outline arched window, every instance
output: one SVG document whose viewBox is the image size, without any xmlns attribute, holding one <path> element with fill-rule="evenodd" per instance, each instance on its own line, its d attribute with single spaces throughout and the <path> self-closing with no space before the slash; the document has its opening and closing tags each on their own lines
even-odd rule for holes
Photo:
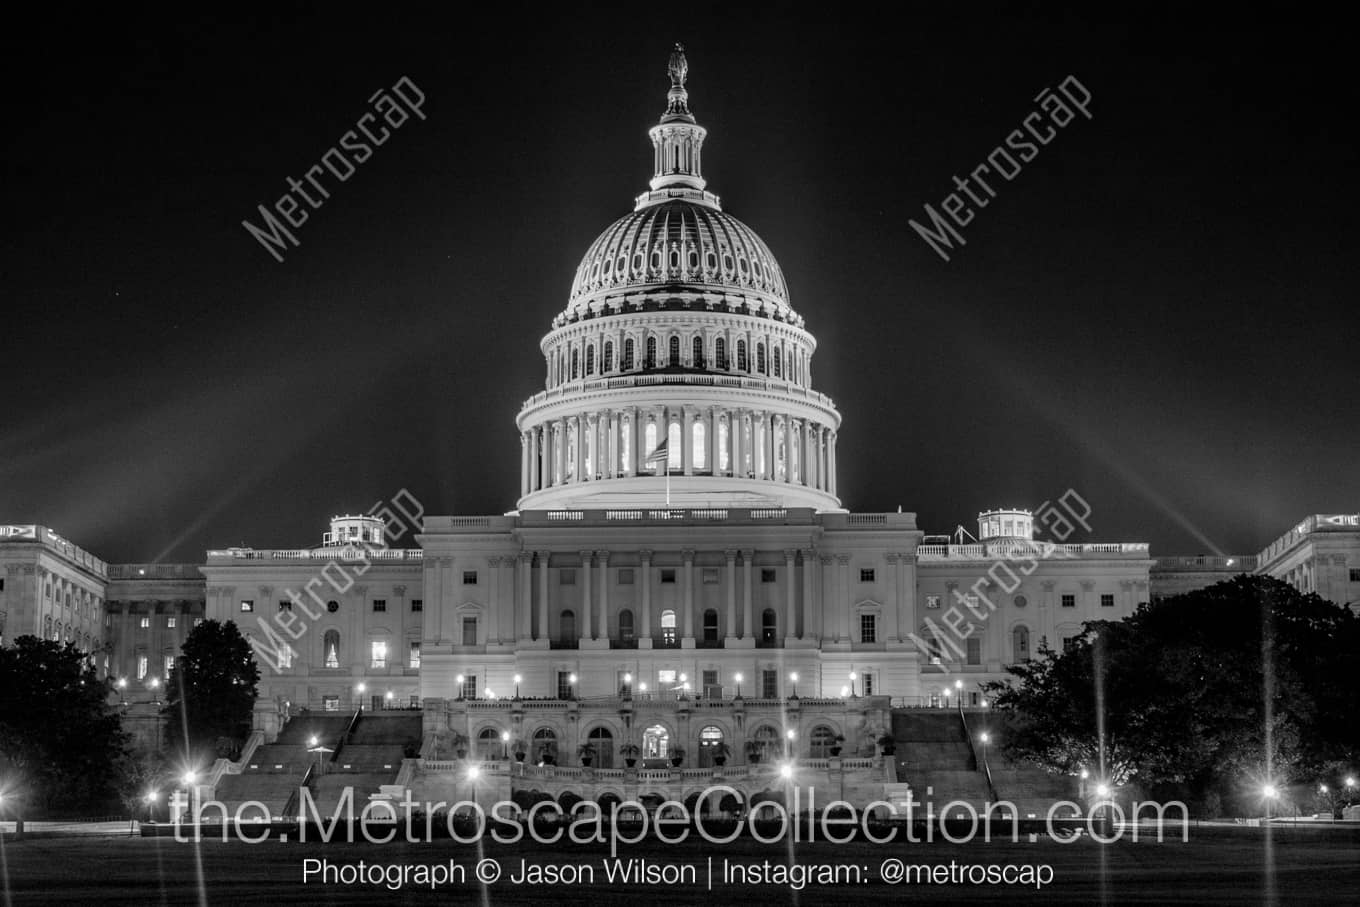
<svg viewBox="0 0 1360 907">
<path fill-rule="evenodd" d="M 702 369 L 706 367 L 702 338 L 696 336 L 692 342 L 692 367 Z"/>
<path fill-rule="evenodd" d="M 567 609 L 562 611 L 559 620 L 559 641 L 565 646 L 570 646 L 574 647 L 577 640 L 576 623 L 574 611 Z"/>
<path fill-rule="evenodd" d="M 809 758 L 823 759 L 830 757 L 830 750 L 835 744 L 835 731 L 825 725 L 818 725 L 812 729 L 809 739 Z"/>
<path fill-rule="evenodd" d="M 745 340 L 737 340 L 737 370 L 743 372 L 749 371 L 748 364 L 747 348 Z"/>
<path fill-rule="evenodd" d="M 635 640 L 635 633 L 633 612 L 629 609 L 625 608 L 620 611 L 618 617 L 618 627 L 620 640 L 627 642 Z"/>
<path fill-rule="evenodd" d="M 716 367 L 720 370 L 727 370 L 729 366 L 726 353 L 726 342 L 724 337 L 718 337 L 715 343 L 715 351 Z"/>
<path fill-rule="evenodd" d="M 613 371 L 613 343 L 607 340 L 604 345 L 602 373 L 607 374 Z"/>
<path fill-rule="evenodd" d="M 720 727 L 710 725 L 701 729 L 699 739 L 698 767 L 703 768 L 711 767 L 715 764 L 714 759 L 718 752 L 718 747 L 724 743 L 724 736 Z"/>
<path fill-rule="evenodd" d="M 701 418 L 692 422 L 692 465 L 695 470 L 703 470 L 707 468 L 707 426 Z"/>
<path fill-rule="evenodd" d="M 729 424 L 725 417 L 719 420 L 717 427 L 717 472 L 726 473 L 730 470 L 729 451 Z"/>
<path fill-rule="evenodd" d="M 1013 631 L 1013 658 L 1016 663 L 1028 662 L 1030 658 L 1030 644 L 1028 627 L 1018 624 Z"/>
<path fill-rule="evenodd" d="M 595 768 L 606 769 L 613 768 L 614 754 L 613 736 L 609 729 L 602 727 L 596 727 L 589 732 L 587 740 L 595 749 L 593 764 Z"/>
<path fill-rule="evenodd" d="M 770 725 L 761 725 L 755 732 L 751 738 L 756 759 L 760 761 L 771 762 L 778 758 L 782 754 L 783 742 L 778 731 Z M 748 751 L 748 758 L 752 755 Z"/>
<path fill-rule="evenodd" d="M 661 613 L 660 621 L 662 632 L 662 647 L 673 648 L 678 646 L 678 642 L 676 634 L 676 616 L 674 610 L 667 609 Z"/>
<path fill-rule="evenodd" d="M 340 635 L 337 629 L 328 629 L 323 636 L 323 663 L 326 668 L 340 668 L 340 662 Z"/>
<path fill-rule="evenodd" d="M 718 612 L 714 609 L 706 609 L 703 614 L 703 640 L 707 643 L 715 643 L 719 640 L 718 631 Z"/>
<path fill-rule="evenodd" d="M 773 373 L 774 377 L 782 377 L 782 357 L 779 346 L 775 346 L 772 350 L 773 366 Z"/>
<path fill-rule="evenodd" d="M 758 342 L 756 346 L 756 350 L 757 372 L 761 374 L 767 374 L 767 366 L 765 346 L 763 342 Z"/>
<path fill-rule="evenodd" d="M 535 731 L 532 740 L 532 755 L 539 764 L 543 764 L 546 758 L 555 761 L 557 756 L 557 740 L 555 732 L 552 728 L 542 727 Z"/>
<path fill-rule="evenodd" d="M 595 371 L 595 347 L 593 344 L 587 347 L 586 356 L 586 375 L 593 375 Z"/>
<path fill-rule="evenodd" d="M 576 380 L 579 376 L 579 349 L 573 349 L 571 353 L 571 369 L 570 376 L 571 380 Z"/>
<path fill-rule="evenodd" d="M 494 728 L 484 728 L 478 735 L 475 750 L 475 757 L 483 761 L 492 761 L 503 757 L 503 749 L 505 745 L 501 739 L 500 735 Z"/>
<path fill-rule="evenodd" d="M 631 371 L 634 367 L 634 340 L 631 338 L 627 338 L 624 343 L 624 352 L 621 367 L 623 371 Z"/>
<path fill-rule="evenodd" d="M 679 470 L 682 465 L 682 436 L 681 427 L 678 421 L 672 421 L 669 425 L 668 433 L 667 464 L 667 470 Z"/>
<path fill-rule="evenodd" d="M 669 366 L 678 368 L 681 364 L 680 348 L 680 337 L 672 335 L 669 340 L 668 349 L 669 357 Z"/>
<path fill-rule="evenodd" d="M 619 447 L 619 454 L 621 461 L 621 473 L 626 474 L 632 474 L 633 466 L 631 447 L 632 443 L 632 420 L 627 418 L 622 420 L 620 424 Z"/>
<path fill-rule="evenodd" d="M 663 725 L 653 725 L 644 730 L 642 738 L 642 758 L 647 759 L 663 759 L 669 756 L 669 734 Z"/>
<path fill-rule="evenodd" d="M 777 637 L 777 621 L 776 612 L 772 609 L 763 609 L 761 620 L 761 643 L 767 645 L 773 645 Z"/>
<path fill-rule="evenodd" d="M 657 346 L 655 337 L 648 337 L 646 341 L 645 356 L 643 366 L 644 369 L 654 369 L 656 366 Z"/>
</svg>

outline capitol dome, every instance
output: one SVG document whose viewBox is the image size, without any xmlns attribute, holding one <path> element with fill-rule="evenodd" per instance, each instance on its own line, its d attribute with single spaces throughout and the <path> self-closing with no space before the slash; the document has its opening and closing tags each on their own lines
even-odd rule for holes
<svg viewBox="0 0 1360 907">
<path fill-rule="evenodd" d="M 762 313 L 788 321 L 800 321 L 789 306 L 786 286 L 779 265 L 767 246 L 749 227 L 717 206 L 700 199 L 674 198 L 644 205 L 607 227 L 589 248 L 577 270 L 566 317 L 584 317 L 624 306 L 623 295 L 642 293 L 677 285 L 724 291 L 744 298 Z M 639 305 L 642 297 L 634 296 L 633 303 Z"/>
<path fill-rule="evenodd" d="M 522 449 L 520 509 L 559 511 L 640 507 L 749 508 L 775 513 L 786 507 L 840 510 L 835 471 L 839 415 L 831 400 L 811 387 L 811 360 L 817 342 L 791 307 L 783 273 L 770 250 L 751 228 L 723 211 L 718 197 L 706 189 L 700 155 L 706 132 L 688 109 L 687 61 L 679 46 L 669 59 L 670 87 L 666 112 L 651 130 L 654 176 L 629 213 L 606 228 L 590 246 L 577 269 L 568 302 L 540 343 L 546 372 L 544 389 L 526 401 L 517 419 Z"/>
</svg>

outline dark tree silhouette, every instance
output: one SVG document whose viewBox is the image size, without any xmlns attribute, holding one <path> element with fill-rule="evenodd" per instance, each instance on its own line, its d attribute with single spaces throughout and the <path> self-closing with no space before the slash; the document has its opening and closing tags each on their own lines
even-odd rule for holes
<svg viewBox="0 0 1360 907">
<path fill-rule="evenodd" d="M 197 764 L 216 756 L 220 737 L 240 741 L 249 734 L 259 678 L 259 669 L 252 656 L 250 645 L 232 621 L 205 620 L 190 632 L 183 645 L 167 684 L 167 737 L 173 750 L 189 764 Z"/>
</svg>

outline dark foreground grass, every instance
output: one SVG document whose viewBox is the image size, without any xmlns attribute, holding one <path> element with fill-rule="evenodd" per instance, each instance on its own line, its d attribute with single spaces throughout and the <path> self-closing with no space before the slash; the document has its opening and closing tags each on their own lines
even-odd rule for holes
<svg viewBox="0 0 1360 907">
<path fill-rule="evenodd" d="M 654 885 L 606 881 L 607 846 L 515 844 L 460 845 L 447 840 L 420 844 L 262 843 L 208 841 L 195 845 L 164 838 L 90 838 L 34 839 L 2 843 L 6 892 L 14 904 L 172 904 L 201 902 L 206 904 L 439 903 L 513 905 L 590 904 L 594 907 L 724 903 L 820 905 L 857 905 L 907 902 L 954 903 L 969 901 L 1045 904 L 1174 904 L 1355 903 L 1360 900 L 1360 836 L 1343 830 L 1275 829 L 1271 834 L 1268 862 L 1265 832 L 1259 829 L 1194 829 L 1190 839 L 1101 845 L 1087 839 L 1066 846 L 1041 837 L 1037 843 L 798 844 L 791 853 L 794 863 L 857 867 L 861 880 L 794 889 L 786 884 L 733 883 L 722 878 L 722 862 L 788 865 L 791 851 L 786 843 L 764 845 L 747 838 L 719 846 L 698 839 L 671 846 L 654 841 L 620 847 L 620 858 L 649 860 L 656 868 L 694 866 L 695 882 Z M 466 879 L 432 891 L 415 886 L 393 891 L 381 884 L 303 883 L 304 861 L 310 858 L 340 864 L 414 865 L 455 863 L 465 868 Z M 908 865 L 988 864 L 1002 867 L 1051 866 L 1054 880 L 1042 889 L 1019 884 L 887 884 L 882 878 L 884 859 L 899 859 Z M 512 882 L 522 864 L 594 869 L 595 883 Z M 479 859 L 495 859 L 503 875 L 485 890 L 473 874 Z"/>
</svg>

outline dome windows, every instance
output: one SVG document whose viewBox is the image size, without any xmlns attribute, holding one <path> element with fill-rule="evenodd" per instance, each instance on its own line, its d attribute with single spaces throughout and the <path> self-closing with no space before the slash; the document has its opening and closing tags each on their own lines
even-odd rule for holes
<svg viewBox="0 0 1360 907">
<path fill-rule="evenodd" d="M 704 369 L 706 364 L 705 361 L 703 343 L 702 337 L 695 336 L 692 342 L 692 366 L 697 369 Z"/>
<path fill-rule="evenodd" d="M 669 340 L 669 359 L 668 363 L 670 367 L 678 367 L 681 365 L 680 340 L 678 336 L 672 335 Z"/>
<path fill-rule="evenodd" d="M 607 374 L 613 372 L 613 351 L 614 349 L 612 341 L 605 341 L 603 349 L 603 356 L 602 373 Z"/>
<path fill-rule="evenodd" d="M 595 374 L 595 346 L 591 345 L 587 347 L 586 356 L 586 369 L 585 374 L 588 376 Z"/>
<path fill-rule="evenodd" d="M 737 370 L 741 372 L 749 372 L 749 367 L 746 340 L 737 340 Z"/>
<path fill-rule="evenodd" d="M 635 357 L 634 346 L 634 340 L 631 338 L 627 338 L 624 343 L 624 351 L 622 365 L 622 369 L 624 372 L 633 370 Z"/>
<path fill-rule="evenodd" d="M 716 367 L 720 370 L 728 370 L 729 364 L 727 359 L 726 344 L 725 338 L 720 337 L 716 339 L 715 350 Z"/>
<path fill-rule="evenodd" d="M 643 369 L 652 369 L 656 368 L 657 344 L 655 337 L 648 337 L 646 341 L 646 350 L 643 365 Z"/>
</svg>

